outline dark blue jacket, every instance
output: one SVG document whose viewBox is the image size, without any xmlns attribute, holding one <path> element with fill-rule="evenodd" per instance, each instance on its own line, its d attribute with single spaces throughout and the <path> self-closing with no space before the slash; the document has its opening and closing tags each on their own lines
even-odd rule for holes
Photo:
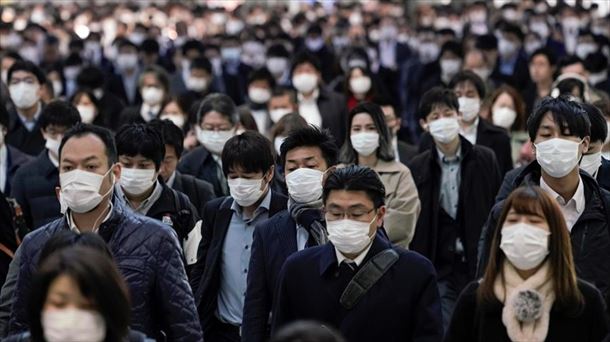
<svg viewBox="0 0 610 342">
<path fill-rule="evenodd" d="M 10 145 L 29 155 L 34 156 L 38 155 L 40 152 L 44 150 L 45 144 L 45 140 L 41 134 L 40 120 L 38 119 L 32 131 L 28 131 L 15 110 L 9 111 L 9 125 L 6 137 L 6 142 Z M 41 111 L 45 108 L 42 104 Z"/>
<path fill-rule="evenodd" d="M 346 340 L 351 342 L 366 341 L 442 341 L 442 330 L 440 300 L 434 267 L 428 260 L 418 254 L 392 245 L 379 236 L 376 236 L 363 264 L 373 256 L 386 249 L 393 248 L 399 255 L 399 259 L 361 299 L 351 310 L 344 309 L 338 300 L 351 278 L 338 273 L 337 259 L 334 246 L 330 243 L 317 247 L 309 248 L 294 254 L 287 259 L 279 276 L 279 285 L 274 302 L 272 331 L 276 331 L 283 326 L 298 320 L 314 320 L 340 330 Z"/>
<path fill-rule="evenodd" d="M 7 145 L 7 154 L 6 177 L 6 181 L 4 190 L 4 194 L 11 194 L 11 188 L 12 180 L 18 169 L 22 166 L 34 160 L 34 157 L 26 154 L 11 146 Z"/>
<path fill-rule="evenodd" d="M 187 280 L 181 253 L 181 249 L 175 234 L 171 228 L 155 220 L 139 215 L 134 214 L 115 198 L 112 216 L 100 226 L 99 233 L 107 243 L 122 274 L 130 290 L 132 308 L 131 319 L 131 328 L 142 332 L 149 336 L 158 338 L 161 329 L 167 335 L 167 341 L 202 341 L 202 334 L 192 293 Z M 9 328 L 9 335 L 28 330 L 27 313 L 27 299 L 32 277 L 35 271 L 41 249 L 53 234 L 59 231 L 69 229 L 66 217 L 54 221 L 27 235 L 21 246 L 21 260 Z"/>
<path fill-rule="evenodd" d="M 194 176 L 194 177 L 208 182 L 213 186 L 215 194 L 220 197 L 229 195 L 228 190 L 224 176 L 221 180 L 219 177 L 218 165 L 209 151 L 200 145 L 182 157 L 177 168 L 181 173 Z"/>
<path fill-rule="evenodd" d="M 48 156 L 48 150 L 45 150 L 41 153 L 31 162 L 23 166 L 18 170 L 13 178 L 12 185 L 11 197 L 15 198 L 22 208 L 28 227 L 33 230 L 60 217 L 60 205 L 56 194 L 55 189 L 59 184 L 59 173 L 57 168 L 50 160 Z"/>
</svg>

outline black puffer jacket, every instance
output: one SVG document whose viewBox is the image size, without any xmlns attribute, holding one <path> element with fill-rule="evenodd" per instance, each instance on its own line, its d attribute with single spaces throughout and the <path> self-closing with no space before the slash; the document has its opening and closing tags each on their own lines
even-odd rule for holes
<svg viewBox="0 0 610 342">
<path fill-rule="evenodd" d="M 593 283 L 606 297 L 610 288 L 610 230 L 609 226 L 610 210 L 610 193 L 600 188 L 597 182 L 585 172 L 581 170 L 580 175 L 583 182 L 585 195 L 585 209 L 571 230 L 570 234 L 575 265 L 578 277 Z M 482 275 L 488 259 L 491 241 L 498 224 L 498 220 L 504 205 L 504 199 L 495 205 L 490 214 L 488 220 L 483 229 L 479 246 L 479 256 L 478 275 Z M 540 165 L 534 160 L 515 178 L 512 189 L 522 186 L 532 185 L 539 186 L 541 176 Z"/>
<path fill-rule="evenodd" d="M 128 209 L 115 196 L 113 210 L 111 217 L 100 226 L 99 233 L 107 243 L 129 288 L 132 302 L 131 328 L 142 332 L 151 337 L 160 337 L 160 330 L 167 334 L 167 341 L 202 341 L 202 334 L 192 292 L 187 279 L 181 253 L 181 249 L 174 231 L 169 227 L 155 220 L 134 213 Z M 28 330 L 26 304 L 32 276 L 35 271 L 41 249 L 51 236 L 57 232 L 69 228 L 66 217 L 52 222 L 27 235 L 21 246 L 21 259 L 11 318 L 9 324 L 9 335 Z"/>
</svg>

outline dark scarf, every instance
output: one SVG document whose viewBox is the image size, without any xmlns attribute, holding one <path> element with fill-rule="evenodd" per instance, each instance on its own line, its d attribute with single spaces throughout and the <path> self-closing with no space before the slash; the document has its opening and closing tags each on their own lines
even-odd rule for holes
<svg viewBox="0 0 610 342">
<path fill-rule="evenodd" d="M 309 203 L 298 203 L 291 201 L 289 208 L 289 212 L 296 223 L 306 229 L 309 234 L 309 237 L 306 246 L 309 247 L 322 245 L 328 242 L 328 234 L 325 225 L 325 221 L 322 212 L 322 200 Z"/>
</svg>

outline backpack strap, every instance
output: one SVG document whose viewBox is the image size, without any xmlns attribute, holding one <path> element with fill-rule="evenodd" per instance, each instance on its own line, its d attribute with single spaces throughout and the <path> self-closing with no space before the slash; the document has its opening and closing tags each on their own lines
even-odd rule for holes
<svg viewBox="0 0 610 342">
<path fill-rule="evenodd" d="M 340 298 L 340 303 L 344 308 L 349 310 L 353 308 L 359 301 L 391 267 L 393 265 L 398 261 L 399 257 L 398 253 L 394 249 L 390 248 L 379 253 L 364 264 L 347 285 Z"/>
</svg>

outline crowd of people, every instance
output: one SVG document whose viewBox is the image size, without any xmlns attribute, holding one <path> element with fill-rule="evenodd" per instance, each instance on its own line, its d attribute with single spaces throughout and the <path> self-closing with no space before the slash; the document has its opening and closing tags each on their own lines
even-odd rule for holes
<svg viewBox="0 0 610 342">
<path fill-rule="evenodd" d="M 293 1 L 258 4 L 240 1 L 81 4 L 77 2 L 15 3 L 0 7 L 0 338 L 4 341 L 246 341 L 610 341 L 610 14 L 602 4 L 570 6 L 561 1 L 529 0 L 493 5 L 490 1 L 452 2 L 442 5 L 426 1 L 303 2 Z"/>
</svg>

